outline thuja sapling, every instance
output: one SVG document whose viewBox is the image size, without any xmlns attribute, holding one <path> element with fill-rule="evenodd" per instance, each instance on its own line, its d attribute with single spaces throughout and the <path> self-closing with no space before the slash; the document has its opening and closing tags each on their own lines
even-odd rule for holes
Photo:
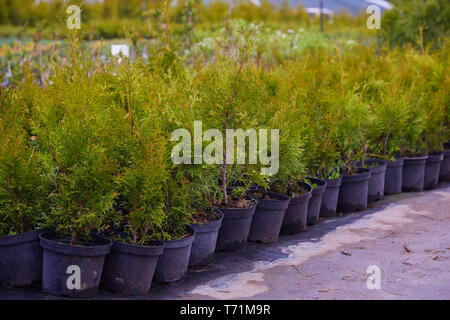
<svg viewBox="0 0 450 320">
<path fill-rule="evenodd" d="M 14 127 L 7 127 L 4 121 L 0 120 L 0 236 L 14 235 L 32 231 L 38 229 L 42 221 L 43 215 L 50 211 L 49 195 L 51 191 L 52 167 L 49 165 L 48 160 L 41 152 L 35 142 L 36 137 L 28 135 L 23 129 Z"/>
<path fill-rule="evenodd" d="M 51 133 L 48 138 L 48 144 L 49 151 L 52 155 L 54 163 L 58 170 L 58 175 L 55 182 L 55 190 L 50 197 L 52 201 L 52 212 L 46 216 L 47 225 L 59 233 L 70 237 L 70 244 L 78 245 L 88 240 L 90 232 L 94 230 L 101 231 L 104 227 L 104 222 L 114 202 L 116 196 L 114 180 L 117 169 L 116 164 L 106 157 L 104 148 L 100 145 L 90 141 L 92 133 L 87 128 L 71 127 L 65 124 Z M 70 120 L 67 121 L 79 121 L 74 119 Z"/>
<path fill-rule="evenodd" d="M 71 34 L 70 50 L 71 58 L 65 65 L 56 63 L 48 85 L 39 92 L 34 98 L 36 105 L 33 111 L 33 123 L 41 148 L 50 159 L 57 172 L 54 182 L 54 191 L 50 196 L 52 203 L 52 211 L 45 217 L 47 226 L 68 239 L 70 244 L 79 245 L 89 240 L 91 232 L 95 230 L 100 232 L 105 228 L 104 221 L 110 213 L 117 195 L 115 181 L 119 168 L 119 162 L 112 156 L 103 139 L 107 132 L 111 131 L 110 122 L 113 103 L 114 91 L 110 90 L 116 83 L 111 74 L 110 65 L 106 66 L 103 73 L 99 71 L 99 62 L 88 58 L 84 49 L 75 34 Z"/>
<path fill-rule="evenodd" d="M 121 206 L 125 211 L 121 223 L 125 237 L 119 235 L 118 240 L 142 246 L 156 240 L 163 240 L 162 227 L 165 218 L 164 205 L 165 194 L 163 188 L 166 177 L 166 173 L 165 162 L 162 158 L 160 151 L 162 151 L 161 144 L 154 140 L 140 145 L 142 155 L 138 156 L 134 155 L 133 163 L 129 168 L 125 168 L 123 175 L 118 182 L 119 184 L 119 191 L 122 199 Z"/>
<path fill-rule="evenodd" d="M 0 283 L 4 286 L 25 286 L 42 279 L 42 251 L 39 244 L 39 234 L 41 233 L 43 216 L 51 210 L 48 196 L 51 191 L 52 168 L 35 143 L 36 137 L 28 135 L 22 128 L 14 126 L 7 127 L 0 114 Z"/>
<path fill-rule="evenodd" d="M 200 94 L 201 102 L 202 117 L 205 127 L 212 128 L 220 128 L 224 133 L 229 129 L 241 128 L 245 131 L 249 128 L 257 128 L 256 116 L 261 107 L 264 100 L 264 94 L 261 88 L 262 84 L 256 76 L 256 70 L 249 64 L 248 57 L 250 41 L 256 30 L 253 30 L 248 36 L 246 46 L 240 50 L 239 57 L 236 59 L 224 58 L 216 63 L 205 68 L 198 75 L 199 81 L 198 86 Z M 223 153 L 223 161 L 220 166 L 221 170 L 220 178 L 221 182 L 221 198 L 219 202 L 224 206 L 228 206 L 233 205 L 229 198 L 226 187 L 231 186 L 228 179 L 229 170 L 233 167 L 229 164 L 229 156 L 226 148 Z M 229 136 L 225 134 L 225 145 L 234 145 L 234 141 L 229 141 Z M 241 204 L 245 202 L 245 193 L 241 193 L 239 196 Z M 235 164 L 238 168 L 243 166 L 239 164 Z"/>
</svg>

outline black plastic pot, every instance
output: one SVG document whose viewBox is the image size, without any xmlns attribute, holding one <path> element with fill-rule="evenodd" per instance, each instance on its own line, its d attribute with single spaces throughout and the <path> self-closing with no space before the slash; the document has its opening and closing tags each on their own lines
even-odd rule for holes
<svg viewBox="0 0 450 320">
<path fill-rule="evenodd" d="M 325 180 L 327 183 L 325 191 L 322 196 L 322 199 L 320 211 L 320 218 L 327 218 L 334 217 L 336 214 L 339 191 L 342 181 L 342 176 L 337 179 L 327 179 Z"/>
<path fill-rule="evenodd" d="M 218 208 L 223 212 L 224 216 L 221 227 L 219 231 L 216 248 L 217 251 L 236 251 L 245 248 L 248 237 L 253 217 L 255 213 L 257 203 L 256 200 L 252 207 L 239 209 L 235 208 Z"/>
<path fill-rule="evenodd" d="M 425 167 L 424 182 L 424 189 L 432 189 L 438 183 L 439 179 L 440 169 L 442 161 L 444 157 L 444 153 L 439 153 L 437 154 L 430 154 L 427 159 Z"/>
<path fill-rule="evenodd" d="M 276 199 L 269 199 L 259 198 L 257 199 L 258 203 L 252 222 L 248 239 L 251 241 L 256 241 L 264 243 L 272 243 L 277 241 L 279 236 L 285 213 L 289 205 L 290 198 L 284 195 L 273 192 L 267 192 L 267 195 Z"/>
<path fill-rule="evenodd" d="M 407 192 L 415 192 L 422 191 L 424 186 L 424 179 L 425 169 L 426 163 L 428 156 L 418 157 L 404 158 L 404 162 L 402 178 L 402 191 Z"/>
<path fill-rule="evenodd" d="M 52 295 L 73 298 L 90 298 L 96 295 L 98 290 L 102 273 L 105 257 L 110 251 L 113 242 L 101 236 L 92 236 L 91 246 L 76 246 L 65 244 L 67 239 L 58 238 L 53 232 L 45 232 L 40 235 L 40 243 L 44 250 L 43 259 L 43 266 L 42 285 L 45 292 Z M 80 289 L 69 287 L 68 284 L 74 284 L 77 273 L 78 268 L 80 279 Z"/>
<path fill-rule="evenodd" d="M 450 150 L 445 150 L 444 153 L 444 157 L 442 162 L 441 165 L 439 177 L 439 182 L 450 182 Z"/>
<path fill-rule="evenodd" d="M 367 206 L 368 194 L 368 182 L 370 178 L 370 169 L 358 168 L 358 174 L 354 175 L 344 175 L 342 178 L 342 183 L 340 187 L 339 193 L 338 204 L 338 211 L 343 213 L 347 213 L 360 210 L 364 210 Z"/>
<path fill-rule="evenodd" d="M 164 252 L 159 258 L 158 261 L 154 278 L 157 283 L 172 283 L 181 280 L 187 272 L 191 250 L 195 237 L 195 230 L 187 225 L 186 229 L 190 234 L 190 236 L 181 240 L 163 241 L 165 245 Z"/>
<path fill-rule="evenodd" d="M 308 192 L 299 196 L 291 198 L 289 202 L 289 205 L 285 213 L 280 232 L 282 234 L 297 234 L 301 232 L 306 230 L 307 224 L 308 203 L 312 195 L 312 188 L 309 184 L 304 182 L 300 182 L 300 185 Z"/>
<path fill-rule="evenodd" d="M 111 251 L 106 257 L 101 280 L 100 287 L 105 290 L 113 292 L 121 295 L 130 296 L 143 295 L 147 293 L 150 289 L 159 256 L 163 254 L 165 245 L 163 242 L 158 242 L 152 243 L 152 246 L 138 246 L 114 241 Z"/>
<path fill-rule="evenodd" d="M 391 194 L 397 194 L 402 192 L 402 178 L 404 161 L 403 158 L 398 158 L 394 161 L 388 161 L 385 176 L 384 194 L 388 195 Z"/>
<path fill-rule="evenodd" d="M 308 204 L 308 208 L 307 225 L 314 225 L 319 218 L 322 200 L 323 195 L 326 190 L 327 182 L 324 180 L 319 179 L 310 177 L 306 178 L 313 184 L 318 186 L 312 190 L 312 196 Z"/>
<path fill-rule="evenodd" d="M 368 202 L 374 202 L 383 199 L 384 193 L 385 178 L 385 174 L 387 169 L 387 165 L 386 161 L 378 159 L 365 160 L 365 164 L 372 167 L 369 167 L 371 175 L 368 182 Z M 375 164 L 378 166 L 370 166 Z"/>
<path fill-rule="evenodd" d="M 0 286 L 13 287 L 26 286 L 32 284 L 32 282 L 41 280 L 42 276 L 42 262 L 43 252 L 39 242 L 39 236 L 42 230 L 25 233 L 16 235 L 0 237 Z"/>
<path fill-rule="evenodd" d="M 222 224 L 224 214 L 218 209 L 216 207 L 214 210 L 220 214 L 220 219 L 212 222 L 200 224 L 192 224 L 191 226 L 196 232 L 195 238 L 192 246 L 190 258 L 189 262 L 189 266 L 196 267 L 205 266 L 213 260 L 216 247 L 219 230 Z"/>
</svg>

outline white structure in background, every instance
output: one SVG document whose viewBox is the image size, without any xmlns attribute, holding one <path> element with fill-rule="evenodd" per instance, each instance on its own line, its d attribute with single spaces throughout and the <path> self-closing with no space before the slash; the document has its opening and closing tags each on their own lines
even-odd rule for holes
<svg viewBox="0 0 450 320">
<path fill-rule="evenodd" d="M 393 8 L 393 5 L 387 1 L 383 0 L 365 0 L 366 2 L 374 4 L 386 10 L 389 10 Z"/>
<path fill-rule="evenodd" d="M 112 45 L 111 46 L 111 53 L 113 57 L 119 57 L 118 61 L 121 63 L 120 53 L 122 56 L 129 57 L 129 46 L 125 44 L 114 44 Z"/>
<path fill-rule="evenodd" d="M 260 0 L 250 0 L 254 5 L 259 6 L 261 5 Z"/>
<path fill-rule="evenodd" d="M 309 7 L 311 8 L 305 8 L 306 13 L 307 13 L 310 15 L 320 16 L 321 10 L 320 8 L 315 8 Z M 328 8 L 323 8 L 322 11 L 324 15 L 328 17 L 328 18 L 330 21 L 333 16 L 333 10 L 327 9 Z"/>
</svg>

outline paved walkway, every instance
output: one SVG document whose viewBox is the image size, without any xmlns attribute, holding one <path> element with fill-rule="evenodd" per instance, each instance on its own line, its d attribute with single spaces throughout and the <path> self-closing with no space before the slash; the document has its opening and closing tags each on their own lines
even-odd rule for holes
<svg viewBox="0 0 450 320">
<path fill-rule="evenodd" d="M 367 210 L 328 220 L 322 220 L 307 232 L 293 236 L 282 236 L 276 244 L 267 245 L 251 243 L 244 249 L 235 253 L 219 253 L 211 265 L 203 269 L 191 270 L 184 281 L 170 285 L 154 285 L 148 295 L 138 299 L 450 299 L 450 185 L 440 186 L 436 190 L 417 193 L 406 193 L 386 197 Z M 0 290 L 0 299 L 54 299 L 41 293 L 40 287 L 33 288 Z M 366 272 L 369 266 L 378 266 L 380 271 L 380 289 L 367 289 L 367 279 L 372 275 Z M 101 293 L 96 299 L 121 299 L 116 296 Z"/>
</svg>

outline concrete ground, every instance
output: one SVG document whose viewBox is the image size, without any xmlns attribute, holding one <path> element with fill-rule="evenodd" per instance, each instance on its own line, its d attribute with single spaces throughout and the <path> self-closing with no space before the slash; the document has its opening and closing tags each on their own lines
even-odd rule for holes
<svg viewBox="0 0 450 320">
<path fill-rule="evenodd" d="M 364 211 L 322 221 L 303 234 L 291 236 L 281 236 L 278 243 L 269 245 L 251 243 L 243 250 L 233 253 L 219 253 L 212 264 L 202 269 L 191 270 L 183 281 L 170 285 L 153 285 L 149 294 L 135 299 L 407 299 L 450 299 L 450 185 L 441 185 L 434 190 L 417 193 L 405 193 L 387 197 Z M 42 293 L 39 286 L 34 288 L 0 290 L 0 299 L 55 299 Z M 373 275 L 367 272 L 368 267 L 376 265 L 380 271 L 380 289 L 368 289 L 366 280 Z M 101 292 L 96 299 L 118 299 L 122 298 Z"/>
</svg>

